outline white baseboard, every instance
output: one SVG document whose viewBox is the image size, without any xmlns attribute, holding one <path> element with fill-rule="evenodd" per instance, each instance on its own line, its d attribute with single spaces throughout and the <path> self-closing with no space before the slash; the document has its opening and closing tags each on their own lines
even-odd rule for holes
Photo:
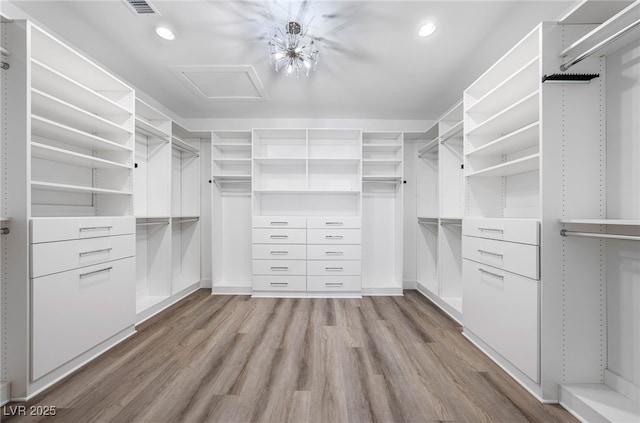
<svg viewBox="0 0 640 423">
<path fill-rule="evenodd" d="M 0 406 L 7 404 L 10 400 L 10 382 L 6 381 L 1 381 L 0 384 Z"/>
<path fill-rule="evenodd" d="M 397 287 L 387 287 L 389 288 L 381 287 L 377 287 L 373 288 L 362 288 L 362 296 L 403 296 L 403 288 Z"/>
<path fill-rule="evenodd" d="M 252 286 L 234 286 L 226 285 L 228 286 L 221 285 L 217 285 L 212 287 L 212 295 L 252 295 Z"/>
<path fill-rule="evenodd" d="M 210 279 L 202 279 L 201 282 L 201 288 L 212 288 L 212 280 Z"/>
<path fill-rule="evenodd" d="M 417 290 L 417 286 L 418 284 L 416 280 L 407 280 L 403 281 L 403 289 L 408 290 Z"/>
<path fill-rule="evenodd" d="M 438 296 L 431 292 L 429 289 L 418 283 L 417 284 L 417 291 L 419 292 L 428 299 L 435 305 L 439 308 L 446 314 L 459 324 L 462 325 L 462 314 L 445 302 L 441 300 Z"/>
<path fill-rule="evenodd" d="M 136 315 L 136 325 L 139 325 L 154 316 L 183 299 L 187 296 L 193 293 L 201 288 L 201 283 L 199 282 L 195 284 L 188 287 L 183 290 L 152 307 Z"/>
<path fill-rule="evenodd" d="M 636 385 L 630 381 L 614 373 L 607 369 L 605 369 L 604 374 L 604 382 L 607 386 L 634 402 L 640 404 L 640 386 Z"/>
</svg>

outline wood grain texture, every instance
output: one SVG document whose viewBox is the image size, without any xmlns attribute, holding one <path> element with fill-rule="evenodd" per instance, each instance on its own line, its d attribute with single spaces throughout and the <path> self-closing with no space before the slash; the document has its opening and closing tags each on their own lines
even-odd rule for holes
<svg viewBox="0 0 640 423">
<path fill-rule="evenodd" d="M 225 422 L 327 422 L 485 422 L 508 423 L 525 422 L 556 423 L 577 421 L 561 407 L 541 404 L 530 395 L 461 335 L 461 328 L 415 291 L 406 291 L 404 297 L 366 297 L 362 299 L 271 299 L 236 296 L 211 296 L 209 290 L 200 290 L 138 327 L 138 333 L 109 351 L 25 405 L 57 406 L 57 415 L 52 417 L 8 416 L 8 405 L 3 411 L 2 422 Z"/>
</svg>

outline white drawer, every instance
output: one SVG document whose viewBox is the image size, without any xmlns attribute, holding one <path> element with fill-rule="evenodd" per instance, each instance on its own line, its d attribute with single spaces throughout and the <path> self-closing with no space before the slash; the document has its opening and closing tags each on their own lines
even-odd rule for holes
<svg viewBox="0 0 640 423">
<path fill-rule="evenodd" d="M 253 244 L 252 248 L 253 250 L 253 259 L 272 260 L 306 260 L 306 246 L 297 244 Z"/>
<path fill-rule="evenodd" d="M 32 379 L 39 378 L 130 326 L 135 325 L 135 258 L 128 258 L 103 264 L 32 279 Z"/>
<path fill-rule="evenodd" d="M 253 260 L 253 275 L 306 275 L 306 261 L 302 260 Z"/>
<path fill-rule="evenodd" d="M 330 261 L 307 261 L 307 274 L 311 276 L 313 275 L 324 276 L 348 275 L 355 276 L 361 275 L 361 261 Z"/>
<path fill-rule="evenodd" d="M 307 290 L 310 291 L 320 292 L 333 291 L 333 292 L 338 291 L 360 292 L 362 288 L 361 280 L 361 276 L 307 276 Z"/>
<path fill-rule="evenodd" d="M 333 244 L 337 245 L 342 244 L 352 244 L 357 245 L 361 243 L 361 229 L 307 229 L 307 240 L 308 244 Z"/>
<path fill-rule="evenodd" d="M 310 260 L 361 260 L 361 245 L 326 245 L 307 245 L 307 258 Z"/>
<path fill-rule="evenodd" d="M 310 228 L 320 229 L 323 228 L 361 228 L 361 219 L 358 217 L 329 217 L 323 218 L 315 217 L 311 217 L 307 219 L 307 227 Z"/>
<path fill-rule="evenodd" d="M 306 276 L 275 276 L 253 275 L 252 288 L 255 291 L 306 291 Z"/>
<path fill-rule="evenodd" d="M 530 219 L 463 219 L 462 235 L 471 236 L 536 245 L 539 245 L 539 221 Z"/>
<path fill-rule="evenodd" d="M 534 381 L 539 382 L 539 344 L 538 339 L 539 323 L 539 289 L 537 281 L 464 259 L 463 264 L 463 300 L 464 308 L 463 321 L 465 329 L 471 331 Z"/>
<path fill-rule="evenodd" d="M 31 245 L 31 277 L 35 278 L 51 274 L 128 257 L 135 256 L 135 241 L 134 234 L 117 236 L 72 240 L 57 242 L 40 243 Z"/>
<path fill-rule="evenodd" d="M 517 243 L 465 236 L 462 241 L 462 257 L 534 279 L 539 279 L 539 247 L 535 245 Z"/>
<path fill-rule="evenodd" d="M 117 235 L 130 234 L 135 233 L 135 218 L 130 216 L 125 217 L 89 217 L 67 218 L 39 218 L 31 219 L 31 242 L 35 243 L 77 239 Z"/>
<path fill-rule="evenodd" d="M 306 229 L 288 229 L 262 228 L 253 229 L 253 243 L 285 244 L 306 244 Z"/>
<path fill-rule="evenodd" d="M 306 217 L 293 217 L 289 216 L 285 217 L 272 216 L 254 216 L 253 219 L 253 228 L 306 228 Z"/>
</svg>

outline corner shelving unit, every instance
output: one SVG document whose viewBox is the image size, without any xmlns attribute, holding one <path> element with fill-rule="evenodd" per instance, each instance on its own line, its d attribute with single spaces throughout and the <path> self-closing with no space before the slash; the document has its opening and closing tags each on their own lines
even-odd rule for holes
<svg viewBox="0 0 640 423">
<path fill-rule="evenodd" d="M 166 306 L 171 296 L 171 232 L 170 227 L 171 183 L 170 179 L 171 157 L 171 119 L 140 99 L 136 99 L 136 146 L 135 150 L 136 158 L 134 191 L 134 197 L 136 220 L 136 305 L 137 321 L 141 322 Z"/>
<path fill-rule="evenodd" d="M 251 131 L 230 131 L 213 131 L 212 136 L 212 203 L 212 237 L 214 241 L 212 247 L 212 294 L 251 294 L 251 258 L 252 196 L 251 192 L 252 184 L 252 138 Z"/>
<path fill-rule="evenodd" d="M 403 286 L 402 274 L 403 260 L 403 159 L 404 155 L 403 144 L 403 134 L 399 132 L 363 132 L 362 137 L 362 283 L 364 294 L 401 295 Z"/>
</svg>

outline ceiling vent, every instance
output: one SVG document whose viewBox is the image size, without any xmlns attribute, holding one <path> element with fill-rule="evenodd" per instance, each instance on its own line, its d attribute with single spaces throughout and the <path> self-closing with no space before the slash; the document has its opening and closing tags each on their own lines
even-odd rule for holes
<svg viewBox="0 0 640 423">
<path fill-rule="evenodd" d="M 158 14 L 156 10 L 151 6 L 149 2 L 142 0 L 126 0 L 126 2 L 134 13 L 140 15 L 147 15 Z"/>
</svg>

